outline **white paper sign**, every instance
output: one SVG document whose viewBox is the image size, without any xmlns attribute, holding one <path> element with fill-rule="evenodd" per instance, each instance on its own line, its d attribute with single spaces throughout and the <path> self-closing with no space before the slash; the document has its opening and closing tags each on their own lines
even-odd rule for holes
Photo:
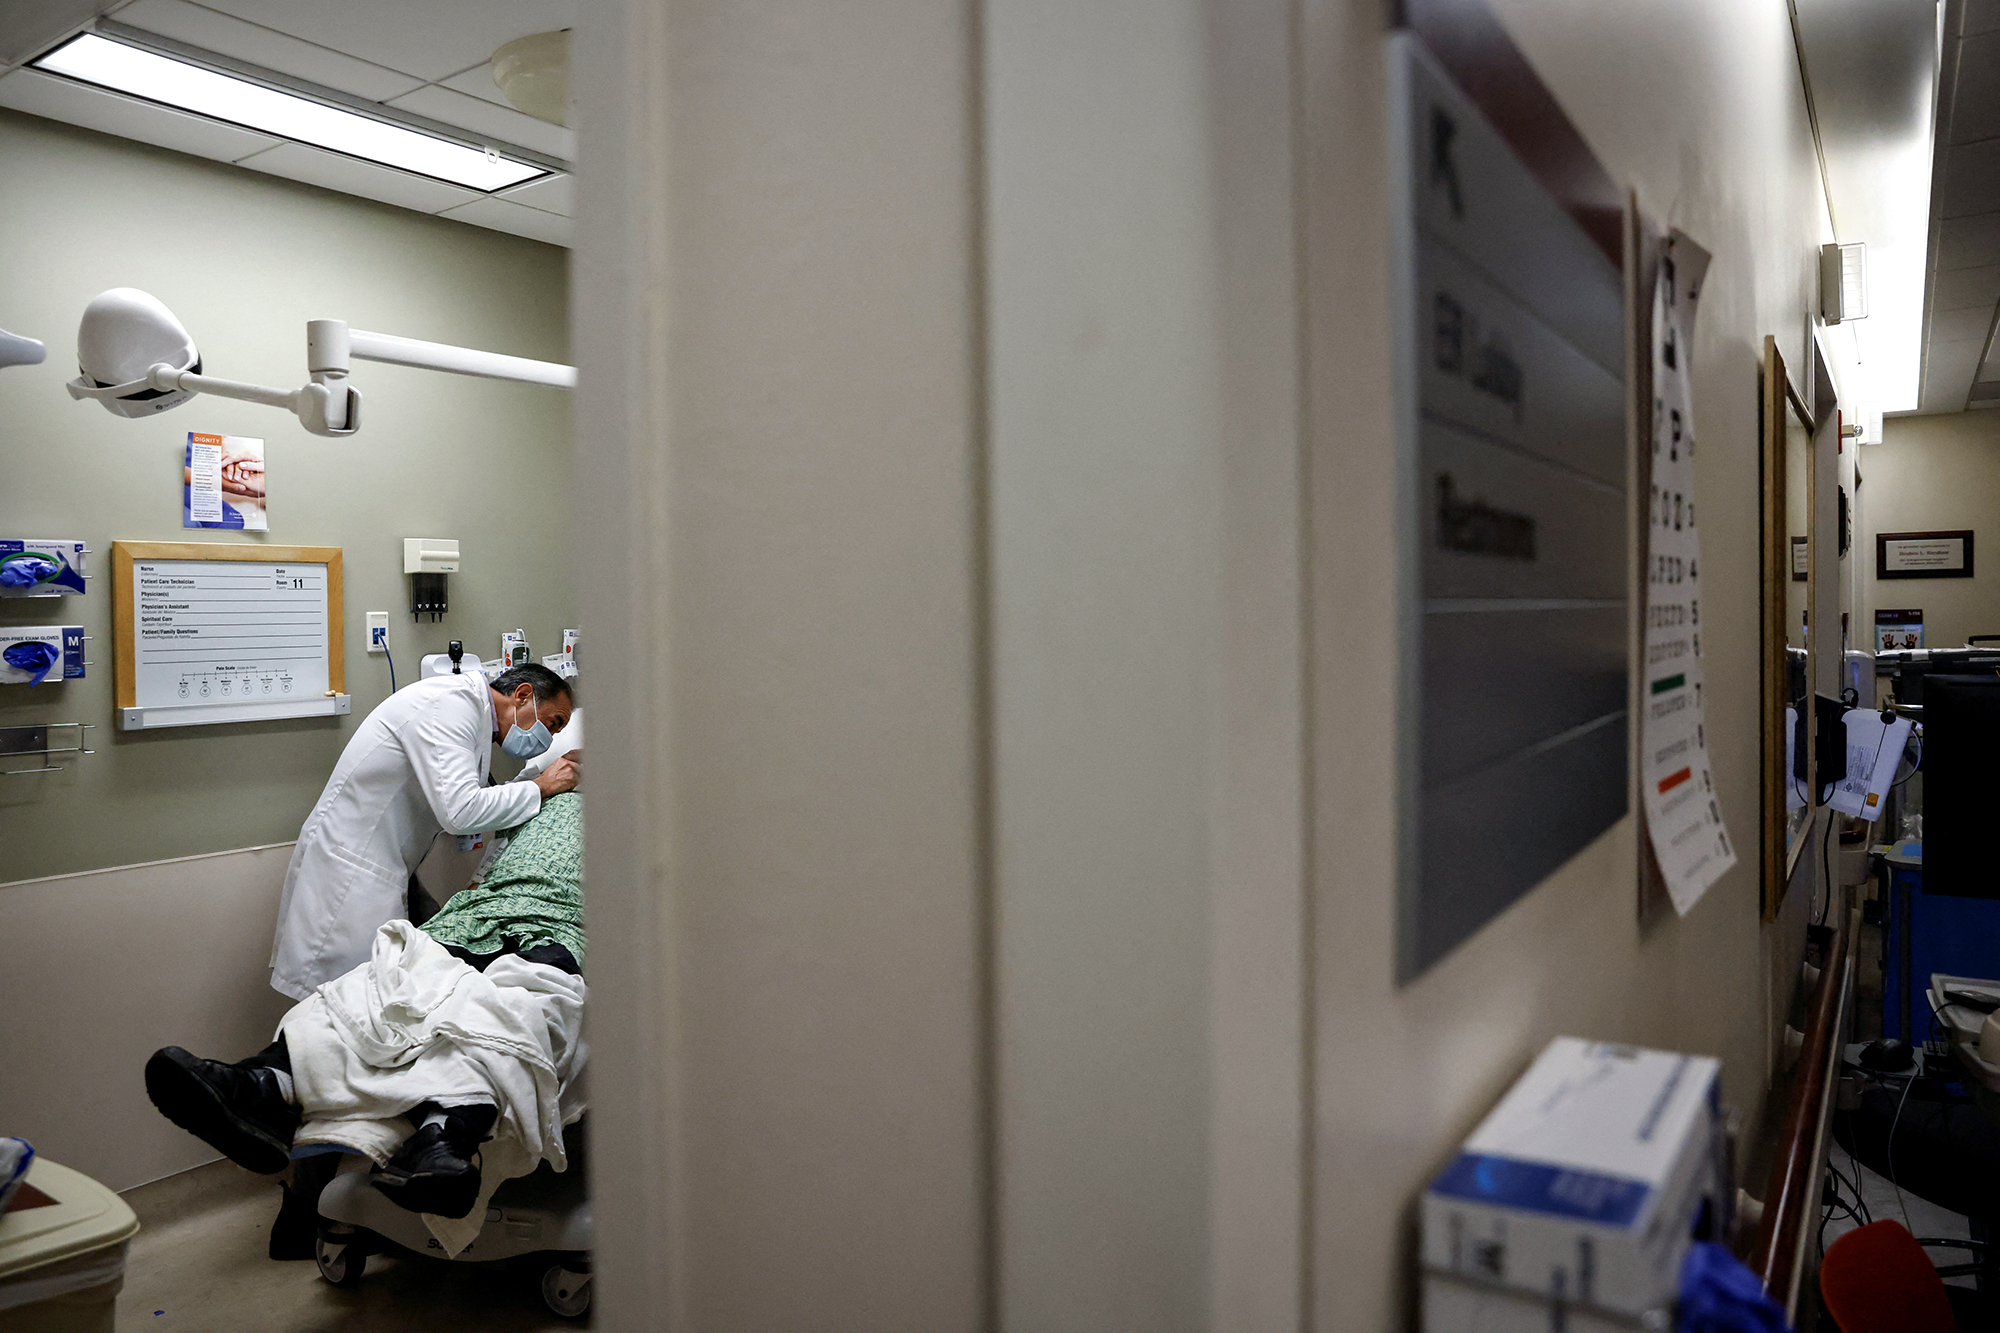
<svg viewBox="0 0 2000 1333">
<path fill-rule="evenodd" d="M 1834 784 L 1830 804 L 1842 813 L 1872 821 L 1880 818 L 1887 806 L 1887 796 L 1913 727 L 1912 720 L 1899 717 L 1886 725 L 1879 714 L 1866 709 L 1851 709 L 1845 714 L 1846 740 L 1845 776 Z"/>
<path fill-rule="evenodd" d="M 1652 302 L 1652 436 L 1641 736 L 1642 798 L 1654 853 L 1677 912 L 1684 915 L 1737 859 L 1723 821 L 1706 748 L 1702 683 L 1700 551 L 1694 489 L 1694 439 L 1690 370 L 1697 295 L 1711 256 L 1677 231 L 1664 246 Z"/>
</svg>

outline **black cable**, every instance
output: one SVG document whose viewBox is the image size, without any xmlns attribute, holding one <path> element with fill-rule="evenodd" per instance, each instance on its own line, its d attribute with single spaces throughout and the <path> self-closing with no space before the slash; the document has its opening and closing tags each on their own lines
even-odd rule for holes
<svg viewBox="0 0 2000 1333">
<path fill-rule="evenodd" d="M 1892 790 L 1906 783 L 1920 770 L 1923 747 L 1921 735 L 1917 730 L 1913 728 L 1910 740 L 1917 746 L 1917 757 L 1912 765 L 1910 773 L 1906 774 L 1903 778 L 1892 783 Z"/>
</svg>

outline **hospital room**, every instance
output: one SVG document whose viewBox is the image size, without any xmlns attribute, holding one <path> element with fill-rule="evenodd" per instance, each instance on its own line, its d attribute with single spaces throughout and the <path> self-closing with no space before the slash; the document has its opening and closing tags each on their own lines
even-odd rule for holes
<svg viewBox="0 0 2000 1333">
<path fill-rule="evenodd" d="M 576 142 L 565 91 L 570 0 L 450 3 L 135 0 L 66 15 L 61 5 L 9 9 L 0 37 L 0 430 L 8 476 L 0 485 L 0 840 L 8 937 L 0 1089 L 13 1217 L 57 1220 L 0 1245 L 0 1328 L 29 1328 L 517 1328 L 570 1327 L 589 1316 L 591 1239 L 582 1132 L 579 587 L 586 576 L 575 538 L 568 299 Z M 427 1021 L 471 1024 L 499 1071 L 403 1072 L 423 1089 L 359 1088 L 329 1027 L 319 1067 L 337 1109 L 316 1142 L 307 1039 L 286 1044 L 279 1025 L 325 982 L 366 976 L 379 925 L 412 930 L 393 966 L 475 978 Z M 555 936 L 535 924 L 536 893 L 568 894 Z M 341 1012 L 380 1019 L 381 997 Z"/>
<path fill-rule="evenodd" d="M 1205 1333 L 1965 1333 L 2000 1326 L 2000 884 L 1983 846 L 1999 791 L 2000 580 L 1976 533 L 2000 502 L 2000 0 L 0 0 L 0 1333 Z"/>
</svg>

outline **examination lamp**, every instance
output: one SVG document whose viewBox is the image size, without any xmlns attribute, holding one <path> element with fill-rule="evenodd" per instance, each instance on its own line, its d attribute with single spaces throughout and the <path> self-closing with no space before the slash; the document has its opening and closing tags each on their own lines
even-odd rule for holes
<svg viewBox="0 0 2000 1333">
<path fill-rule="evenodd" d="M 486 378 L 573 388 L 577 376 L 570 366 L 351 329 L 343 320 L 307 321 L 308 384 L 291 391 L 205 376 L 199 352 L 187 330 L 162 302 L 138 289 L 118 288 L 97 295 L 86 308 L 77 334 L 80 376 L 66 385 L 73 400 L 94 399 L 116 415 L 134 419 L 169 410 L 202 393 L 290 410 L 311 434 L 349 436 L 360 428 L 361 393 L 347 382 L 351 360 L 362 359 Z"/>
</svg>

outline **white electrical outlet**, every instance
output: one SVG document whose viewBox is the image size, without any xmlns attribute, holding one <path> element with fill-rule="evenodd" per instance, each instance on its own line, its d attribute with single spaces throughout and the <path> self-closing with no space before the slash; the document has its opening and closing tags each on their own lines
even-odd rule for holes
<svg viewBox="0 0 2000 1333">
<path fill-rule="evenodd" d="M 387 653 L 386 640 L 389 624 L 390 613 L 370 611 L 366 613 L 367 639 L 367 651 L 372 654 Z"/>
</svg>

